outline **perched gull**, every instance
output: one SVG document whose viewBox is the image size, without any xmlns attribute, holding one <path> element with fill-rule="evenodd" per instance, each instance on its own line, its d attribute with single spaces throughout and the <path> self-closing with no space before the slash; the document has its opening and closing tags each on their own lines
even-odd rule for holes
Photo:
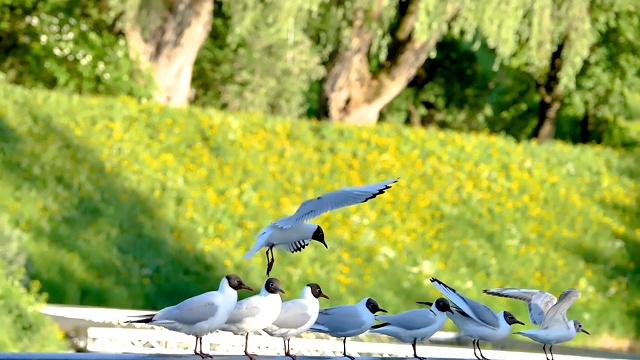
<svg viewBox="0 0 640 360">
<path fill-rule="evenodd" d="M 582 324 L 576 320 L 572 320 L 568 322 L 569 328 L 565 328 L 564 326 L 560 326 L 536 329 L 521 331 L 515 333 L 529 338 L 539 343 L 543 344 L 543 350 L 547 360 L 553 360 L 554 356 L 552 350 L 553 345 L 560 343 L 567 342 L 574 339 L 578 332 L 583 332 L 590 336 L 588 331 L 584 329 Z M 546 345 L 550 345 L 549 350 L 552 359 L 549 359 L 546 349 Z"/>
<path fill-rule="evenodd" d="M 484 341 L 493 342 L 501 340 L 509 335 L 512 324 L 524 324 L 508 311 L 502 311 L 497 314 L 487 306 L 466 297 L 437 279 L 431 277 L 431 281 L 437 289 L 445 295 L 455 306 L 452 314 L 446 314 L 459 329 L 463 335 L 467 336 L 473 339 L 474 354 L 477 359 L 488 360 L 482 353 L 480 346 L 480 341 Z M 476 346 L 477 346 L 480 356 L 476 355 Z"/>
<path fill-rule="evenodd" d="M 317 283 L 309 283 L 304 287 L 300 298 L 287 301 L 283 303 L 280 314 L 273 324 L 264 329 L 265 332 L 272 336 L 283 338 L 285 355 L 295 360 L 296 356 L 290 352 L 290 339 L 307 331 L 315 322 L 319 313 L 319 297 L 330 299 L 327 295 L 323 293 L 320 287 Z"/>
<path fill-rule="evenodd" d="M 371 298 L 364 298 L 359 303 L 352 305 L 345 305 L 337 306 L 320 310 L 316 321 L 309 330 L 328 334 L 334 337 L 343 337 L 343 355 L 353 360 L 355 358 L 347 354 L 346 349 L 346 341 L 347 337 L 357 336 L 366 332 L 372 327 L 375 321 L 375 313 L 380 312 L 388 312 L 384 309 L 380 308 L 377 302 Z"/>
<path fill-rule="evenodd" d="M 526 330 L 515 333 L 529 338 L 542 344 L 545 357 L 549 360 L 546 348 L 548 344 L 552 360 L 554 359 L 552 348 L 554 344 L 566 342 L 573 340 L 579 331 L 590 335 L 577 320 L 568 320 L 566 314 L 568 309 L 580 296 L 579 290 L 571 288 L 566 290 L 560 295 L 559 302 L 554 295 L 540 290 L 509 288 L 483 289 L 484 293 L 491 295 L 516 299 L 526 302 L 528 307 L 530 320 L 535 325 L 540 325 L 539 329 Z"/>
<path fill-rule="evenodd" d="M 245 349 L 244 354 L 253 360 L 255 360 L 255 356 L 248 352 L 248 343 L 249 333 L 255 331 L 260 330 L 272 324 L 278 317 L 280 313 L 282 305 L 282 300 L 279 293 L 284 293 L 280 286 L 280 281 L 275 278 L 269 278 L 266 281 L 260 293 L 237 302 L 235 307 L 225 324 L 221 328 L 221 330 L 231 332 L 237 335 L 245 335 Z"/>
<path fill-rule="evenodd" d="M 433 336 L 436 332 L 442 328 L 447 318 L 445 312 L 453 313 L 450 307 L 449 301 L 443 298 L 439 298 L 432 304 L 430 309 L 418 309 L 410 310 L 394 315 L 379 315 L 375 318 L 383 323 L 372 326 L 370 332 L 375 333 L 379 333 L 391 336 L 403 342 L 412 344 L 414 358 L 425 360 L 427 358 L 418 356 L 416 352 L 416 343 L 424 341 Z"/>
<path fill-rule="evenodd" d="M 376 197 L 391 188 L 391 184 L 396 183 L 399 179 L 394 179 L 373 184 L 339 189 L 315 198 L 306 200 L 302 203 L 294 214 L 280 219 L 270 224 L 259 232 L 254 246 L 245 255 L 245 259 L 249 259 L 262 248 L 266 247 L 267 270 L 268 277 L 275 261 L 273 251 L 273 247 L 285 249 L 291 253 L 302 251 L 313 240 L 320 241 L 327 249 L 323 229 L 318 225 L 306 222 L 329 211 L 365 202 Z"/>
<path fill-rule="evenodd" d="M 237 303 L 237 291 L 241 289 L 254 290 L 245 284 L 238 275 L 231 274 L 224 277 L 221 281 L 217 291 L 211 291 L 188 299 L 176 305 L 167 307 L 154 314 L 138 315 L 142 319 L 126 321 L 126 323 L 142 323 L 164 327 L 171 330 L 191 335 L 196 337 L 196 342 L 193 354 L 199 355 L 203 358 L 212 356 L 203 352 L 202 345 L 202 337 L 217 330 L 224 325 Z M 200 350 L 198 353 L 198 339 L 200 344 Z"/>
</svg>

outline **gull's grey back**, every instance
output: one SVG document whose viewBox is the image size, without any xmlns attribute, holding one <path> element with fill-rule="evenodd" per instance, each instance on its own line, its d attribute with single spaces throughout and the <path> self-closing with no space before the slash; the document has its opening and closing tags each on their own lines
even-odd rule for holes
<svg viewBox="0 0 640 360">
<path fill-rule="evenodd" d="M 328 329 L 327 333 L 333 336 L 339 337 L 354 332 L 354 330 L 362 328 L 366 326 L 366 319 L 361 316 L 360 312 L 355 305 L 344 305 L 320 310 L 316 323 L 325 327 Z M 373 315 L 370 316 L 373 320 Z"/>
<path fill-rule="evenodd" d="M 407 330 L 416 330 L 431 326 L 436 320 L 436 315 L 431 309 L 414 309 L 393 315 L 380 315 L 376 316 L 377 320 L 387 323 L 392 326 Z"/>
</svg>

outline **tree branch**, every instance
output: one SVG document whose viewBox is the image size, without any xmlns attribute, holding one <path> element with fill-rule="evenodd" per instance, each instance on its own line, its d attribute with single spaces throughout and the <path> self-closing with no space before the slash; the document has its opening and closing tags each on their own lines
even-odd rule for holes
<svg viewBox="0 0 640 360">
<path fill-rule="evenodd" d="M 404 14 L 400 15 L 402 16 L 397 29 L 394 34 L 394 42 L 407 42 L 412 34 L 417 16 L 420 0 L 399 0 L 399 3 L 406 1 L 407 2 Z M 399 4 L 399 9 L 403 7 Z"/>
<path fill-rule="evenodd" d="M 432 33 L 428 40 L 424 41 L 416 39 L 413 33 L 413 29 L 419 0 L 410 0 L 411 2 L 404 17 L 401 22 L 401 26 L 396 33 L 400 35 L 394 38 L 394 44 L 391 48 L 397 47 L 397 51 L 390 53 L 390 56 L 383 69 L 376 75 L 376 79 L 382 81 L 393 81 L 399 78 L 407 78 L 407 84 L 415 74 L 418 68 L 425 62 L 429 52 L 440 40 L 444 32 L 460 11 L 460 6 L 455 6 L 449 7 L 440 27 Z M 411 31 L 408 35 L 403 33 L 409 29 L 410 27 Z"/>
<path fill-rule="evenodd" d="M 565 45 L 569 37 L 567 32 L 567 34 L 557 48 L 552 54 L 550 62 L 550 66 L 546 81 L 543 83 L 536 81 L 536 84 L 543 101 L 550 104 L 555 98 L 562 96 L 560 87 L 559 86 L 560 79 L 559 78 L 559 74 L 562 69 L 562 55 Z"/>
</svg>

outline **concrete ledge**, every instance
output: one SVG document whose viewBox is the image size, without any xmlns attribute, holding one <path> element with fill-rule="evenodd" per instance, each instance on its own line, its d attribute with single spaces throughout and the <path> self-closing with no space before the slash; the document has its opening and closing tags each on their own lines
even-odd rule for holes
<svg viewBox="0 0 640 360">
<path fill-rule="evenodd" d="M 119 360 L 200 360 L 201 358 L 193 354 L 176 355 L 154 354 L 115 354 L 93 353 L 0 353 L 0 360 L 25 360 L 29 359 L 38 360 L 61 360 L 65 359 L 76 360 L 106 360 L 110 359 Z M 247 356 L 223 355 L 214 355 L 212 360 L 248 360 Z M 298 356 L 297 360 L 336 360 L 349 359 L 341 357 L 319 357 Z M 258 360 L 291 360 L 290 358 L 281 356 L 257 356 Z M 356 357 L 357 360 L 391 360 L 395 358 L 378 358 Z M 467 360 L 463 359 L 448 358 L 446 359 L 437 358 L 429 358 L 429 360 Z"/>
<path fill-rule="evenodd" d="M 39 360 L 61 360 L 65 359 L 76 360 L 106 360 L 110 359 L 119 360 L 200 360 L 201 358 L 193 354 L 121 354 L 99 353 L 0 353 L 0 360 L 24 360 L 28 359 Z M 491 359 L 517 360 L 544 360 L 544 353 L 536 353 L 512 352 L 507 351 L 491 350 L 487 350 L 482 352 Z M 428 357 L 429 360 L 475 360 L 471 348 L 454 348 L 448 348 L 449 352 L 445 355 L 438 354 L 439 357 Z M 577 356 L 556 354 L 555 360 L 588 360 L 615 359 L 617 358 L 605 357 Z M 348 359 L 343 357 L 309 356 L 298 356 L 297 360 L 343 360 Z M 247 356 L 241 355 L 213 355 L 213 360 L 248 360 Z M 357 360 L 382 360 L 405 359 L 414 359 L 412 358 L 370 357 L 356 357 Z M 261 356 L 257 355 L 258 360 L 290 360 L 290 358 L 282 356 Z M 630 359 L 639 359 L 633 355 Z M 429 355 L 419 352 L 419 355 Z"/>
</svg>

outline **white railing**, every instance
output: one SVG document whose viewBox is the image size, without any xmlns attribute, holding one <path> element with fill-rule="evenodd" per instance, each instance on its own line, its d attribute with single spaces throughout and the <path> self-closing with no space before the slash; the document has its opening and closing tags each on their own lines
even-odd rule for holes
<svg viewBox="0 0 640 360">
<path fill-rule="evenodd" d="M 96 352 L 115 352 L 157 354 L 191 354 L 195 341 L 194 337 L 166 330 L 118 328 L 88 328 L 88 350 Z M 347 351 L 351 356 L 366 358 L 389 357 L 412 358 L 412 347 L 408 344 L 377 342 L 384 337 L 372 334 L 359 337 L 349 338 L 347 342 Z M 306 333 L 300 338 L 291 339 L 291 351 L 298 356 L 314 356 L 342 358 L 343 345 L 340 339 L 331 339 L 311 338 L 312 334 Z M 202 340 L 205 351 L 213 355 L 242 355 L 244 351 L 244 336 L 237 336 L 227 332 L 216 332 L 207 336 Z M 433 345 L 418 345 L 417 350 L 418 355 L 430 358 L 443 359 L 473 359 L 472 346 L 460 347 Z M 249 352 L 263 356 L 283 354 L 283 340 L 260 333 L 250 335 L 249 344 Z M 484 355 L 492 359 L 540 360 L 544 356 L 541 350 L 535 353 L 494 350 L 483 350 Z M 597 357 L 564 355 L 556 354 L 555 360 L 602 360 Z"/>
<path fill-rule="evenodd" d="M 42 312 L 52 317 L 64 331 L 72 334 L 77 347 L 89 352 L 112 353 L 177 354 L 191 354 L 195 343 L 194 337 L 165 329 L 139 324 L 124 324 L 128 317 L 152 312 L 154 311 L 129 310 L 87 307 L 50 305 L 43 308 Z M 412 357 L 411 345 L 399 343 L 390 337 L 368 333 L 347 339 L 347 350 L 350 355 L 361 357 Z M 294 354 L 305 356 L 341 356 L 343 349 L 342 340 L 317 333 L 307 333 L 291 340 L 291 349 Z M 214 355 L 241 355 L 244 351 L 244 336 L 236 336 L 231 333 L 218 331 L 203 338 L 204 350 Z M 463 347 L 434 345 L 429 343 L 417 346 L 418 355 L 431 358 L 450 359 L 473 359 L 473 352 L 470 343 L 465 337 Z M 261 355 L 283 355 L 283 343 L 281 338 L 274 338 L 262 332 L 250 334 L 249 345 L 249 352 Z M 534 353 L 493 350 L 482 350 L 486 357 L 497 359 L 539 360 L 543 355 L 540 350 Z M 461 339 L 458 333 L 450 332 L 439 332 L 431 339 L 436 343 L 461 344 Z M 558 360 L 580 360 L 599 359 L 596 357 L 562 355 L 558 354 L 554 357 Z M 611 360 L 616 357 L 606 357 Z"/>
<path fill-rule="evenodd" d="M 116 328 L 89 328 L 87 334 L 87 350 L 98 352 L 114 352 L 175 354 L 192 353 L 195 342 L 194 337 L 167 330 Z M 407 344 L 384 343 L 365 341 L 355 336 L 347 341 L 347 351 L 354 356 L 386 357 L 393 356 L 406 356 L 411 355 L 411 346 Z M 315 356 L 341 356 L 343 349 L 342 341 L 338 339 L 329 339 L 313 338 L 311 333 L 291 340 L 291 350 L 298 355 Z M 224 355 L 243 354 L 245 342 L 244 337 L 227 332 L 216 332 L 203 338 L 203 345 L 205 351 L 213 355 Z M 261 332 L 250 334 L 248 351 L 262 355 L 283 355 L 283 342 L 281 338 L 275 338 Z"/>
<path fill-rule="evenodd" d="M 118 353 L 148 353 L 171 354 L 192 353 L 196 338 L 181 333 L 142 324 L 124 324 L 132 316 L 150 313 L 154 311 L 103 308 L 79 306 L 48 305 L 40 311 L 52 317 L 63 327 L 71 327 L 74 334 L 76 346 L 87 351 Z M 357 337 L 350 338 L 347 343 L 347 351 L 354 356 L 371 356 L 382 357 L 411 355 L 411 345 L 397 343 L 391 338 L 375 334 L 365 334 Z M 343 350 L 342 341 L 320 333 L 305 333 L 291 341 L 292 351 L 300 355 L 321 356 L 341 355 Z M 203 338 L 203 346 L 212 354 L 224 355 L 231 354 L 242 354 L 244 350 L 244 337 L 227 332 L 218 331 Z M 281 355 L 283 351 L 283 339 L 271 337 L 262 331 L 250 335 L 250 351 L 265 355 Z M 451 332 L 439 332 L 431 339 L 440 341 L 455 342 L 459 334 Z"/>
</svg>

